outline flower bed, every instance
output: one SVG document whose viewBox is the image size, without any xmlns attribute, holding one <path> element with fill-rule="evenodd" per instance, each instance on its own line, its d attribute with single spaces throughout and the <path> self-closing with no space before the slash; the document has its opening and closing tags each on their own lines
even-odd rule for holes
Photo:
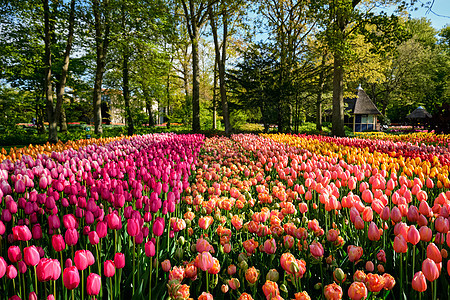
<svg viewBox="0 0 450 300">
<path fill-rule="evenodd" d="M 392 155 L 392 142 L 296 135 L 237 135 L 204 139 L 201 135 L 156 134 L 113 141 L 102 145 L 89 145 L 48 155 L 25 156 L 14 164 L 4 161 L 0 166 L 1 216 L 0 233 L 3 237 L 0 250 L 0 292 L 9 297 L 16 295 L 24 299 L 30 296 L 83 299 L 90 297 L 148 299 L 300 299 L 346 299 L 422 297 L 426 299 L 442 299 L 450 294 L 448 280 L 450 236 L 449 225 L 450 198 L 447 157 L 448 149 L 444 147 L 416 148 L 406 145 L 412 156 Z M 427 152 L 434 155 L 423 157 L 413 154 Z"/>
</svg>

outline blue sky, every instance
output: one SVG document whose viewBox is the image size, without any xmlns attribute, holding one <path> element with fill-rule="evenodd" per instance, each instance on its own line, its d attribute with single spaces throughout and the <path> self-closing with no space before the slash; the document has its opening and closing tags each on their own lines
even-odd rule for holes
<svg viewBox="0 0 450 300">
<path fill-rule="evenodd" d="M 419 8 L 415 11 L 410 12 L 412 18 L 419 18 L 424 17 L 431 20 L 432 24 L 435 29 L 440 30 L 448 24 L 450 24 L 450 0 L 435 0 L 432 7 L 430 12 L 427 7 L 420 7 L 421 3 L 426 3 L 426 0 L 419 0 L 415 7 Z"/>
</svg>

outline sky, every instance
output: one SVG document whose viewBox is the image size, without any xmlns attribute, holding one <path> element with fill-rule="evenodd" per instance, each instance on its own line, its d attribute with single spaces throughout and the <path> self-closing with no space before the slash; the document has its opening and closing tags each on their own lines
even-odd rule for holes
<svg viewBox="0 0 450 300">
<path fill-rule="evenodd" d="M 412 18 L 420 18 L 424 17 L 431 20 L 432 25 L 435 29 L 439 30 L 446 26 L 446 25 L 450 25 L 450 0 L 435 0 L 430 11 L 427 7 L 420 7 L 421 3 L 425 4 L 428 0 L 419 0 L 415 7 L 419 8 L 415 11 L 411 11 L 410 14 Z M 433 2 L 433 0 L 430 1 Z"/>
</svg>

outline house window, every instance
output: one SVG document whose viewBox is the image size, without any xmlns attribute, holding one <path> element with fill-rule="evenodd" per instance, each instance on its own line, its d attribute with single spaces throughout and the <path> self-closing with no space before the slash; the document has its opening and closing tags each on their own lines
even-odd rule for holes
<svg viewBox="0 0 450 300">
<path fill-rule="evenodd" d="M 371 115 L 364 114 L 360 115 L 355 115 L 355 132 L 368 131 L 373 130 L 374 128 L 374 115 Z"/>
</svg>

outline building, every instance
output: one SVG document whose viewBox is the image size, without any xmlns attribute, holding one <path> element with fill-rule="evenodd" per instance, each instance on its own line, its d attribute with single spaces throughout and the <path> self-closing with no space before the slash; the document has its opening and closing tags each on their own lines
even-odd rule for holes
<svg viewBox="0 0 450 300">
<path fill-rule="evenodd" d="M 375 105 L 363 89 L 359 85 L 357 92 L 356 98 L 347 98 L 343 100 L 347 106 L 345 109 L 346 113 L 344 117 L 344 125 L 349 127 L 353 129 L 353 132 L 357 132 L 379 130 L 379 124 L 377 121 L 377 117 L 382 115 Z"/>
</svg>

